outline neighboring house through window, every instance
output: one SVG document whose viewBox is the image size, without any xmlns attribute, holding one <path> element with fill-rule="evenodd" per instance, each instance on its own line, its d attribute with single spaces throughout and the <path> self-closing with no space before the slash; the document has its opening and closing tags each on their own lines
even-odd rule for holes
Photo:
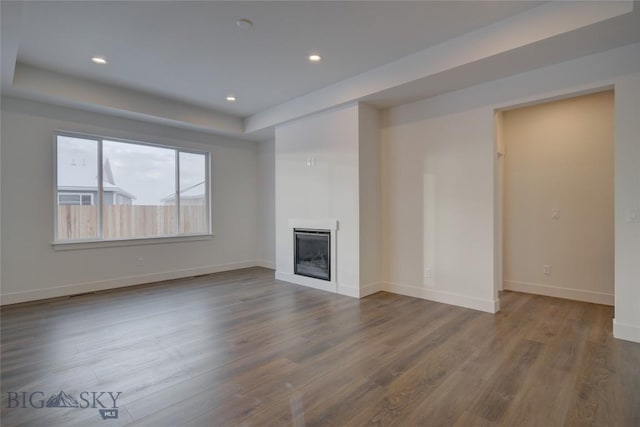
<svg viewBox="0 0 640 427">
<path fill-rule="evenodd" d="M 202 206 L 206 204 L 206 193 L 205 195 L 206 186 L 204 181 L 195 184 L 181 190 L 180 194 L 181 206 Z M 162 201 L 164 205 L 171 205 L 175 204 L 176 199 L 175 194 L 171 194 L 164 197 Z"/>
<path fill-rule="evenodd" d="M 78 193 L 62 192 L 58 191 L 58 205 L 94 205 L 93 199 L 94 195 L 85 193 Z"/>
<path fill-rule="evenodd" d="M 80 154 L 77 158 L 73 157 L 69 159 L 66 153 L 59 151 L 58 172 L 58 198 L 59 204 L 76 205 L 93 205 L 97 203 L 98 187 L 98 179 L 97 168 L 95 164 L 87 163 L 87 159 Z M 103 163 L 103 203 L 106 205 L 132 205 L 132 200 L 136 197 L 124 189 L 116 185 L 109 159 L 107 156 Z M 76 195 L 79 197 L 72 197 Z"/>
</svg>

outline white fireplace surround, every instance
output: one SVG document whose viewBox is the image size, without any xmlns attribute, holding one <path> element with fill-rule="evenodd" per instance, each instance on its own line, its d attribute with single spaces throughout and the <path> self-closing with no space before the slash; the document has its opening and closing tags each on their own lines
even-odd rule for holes
<svg viewBox="0 0 640 427">
<path fill-rule="evenodd" d="M 294 253 L 293 240 L 294 238 L 293 229 L 305 229 L 326 231 L 330 231 L 330 266 L 331 276 L 329 281 L 294 274 L 293 269 L 290 271 L 276 271 L 275 275 L 276 279 L 285 281 L 317 289 L 336 293 L 338 292 L 337 273 L 337 232 L 339 223 L 337 219 L 290 219 L 287 226 L 290 230 L 292 244 L 289 256 L 293 262 Z"/>
</svg>

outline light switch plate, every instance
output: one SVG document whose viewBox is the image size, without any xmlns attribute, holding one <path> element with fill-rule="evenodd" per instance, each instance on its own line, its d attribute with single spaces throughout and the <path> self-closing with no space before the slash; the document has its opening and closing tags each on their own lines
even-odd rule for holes
<svg viewBox="0 0 640 427">
<path fill-rule="evenodd" d="M 630 223 L 640 223 L 640 209 L 628 209 L 627 212 L 627 222 Z"/>
</svg>

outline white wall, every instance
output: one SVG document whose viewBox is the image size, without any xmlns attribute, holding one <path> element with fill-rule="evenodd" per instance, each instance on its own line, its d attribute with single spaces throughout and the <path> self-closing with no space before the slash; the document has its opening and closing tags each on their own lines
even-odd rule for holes
<svg viewBox="0 0 640 427">
<path fill-rule="evenodd" d="M 336 237 L 336 253 L 332 255 L 336 258 L 337 266 L 336 277 L 338 292 L 350 295 L 357 295 L 359 291 L 359 222 L 358 199 L 358 104 L 352 104 L 293 121 L 276 127 L 276 179 L 276 275 L 293 275 L 293 237 L 289 220 L 321 220 L 336 219 L 340 222 Z M 308 165 L 310 159 L 313 163 Z"/>
<path fill-rule="evenodd" d="M 433 114 L 424 107 L 428 100 L 421 103 L 407 105 L 391 109 L 385 113 L 382 134 L 382 149 L 384 224 L 383 231 L 386 236 L 382 260 L 388 264 L 385 280 L 390 291 L 491 312 L 495 312 L 493 246 L 494 242 L 493 175 L 494 167 L 493 112 L 491 108 L 477 108 L 451 114 Z M 430 279 L 426 270 L 431 269 Z"/>
<path fill-rule="evenodd" d="M 617 79 L 615 89 L 615 113 L 616 117 L 615 130 L 615 273 L 615 311 L 614 336 L 633 341 L 640 342 L 640 223 L 628 222 L 629 209 L 640 210 L 640 73 Z"/>
<path fill-rule="evenodd" d="M 257 182 L 258 150 L 255 143 L 149 124 L 56 106 L 52 106 L 21 100 L 2 98 L 2 190 L 2 232 L 1 249 L 2 303 L 9 303 L 76 293 L 255 265 L 257 256 L 256 243 L 258 197 Z M 212 159 L 212 204 L 214 237 L 208 240 L 188 242 L 58 251 L 51 246 L 53 238 L 53 134 L 54 130 L 67 130 L 123 138 L 151 141 L 159 143 L 209 151 Z M 138 257 L 144 258 L 144 266 L 136 266 Z"/>
<path fill-rule="evenodd" d="M 503 114 L 499 111 L 494 114 L 494 135 L 496 146 L 496 157 L 495 184 L 495 194 L 494 207 L 495 211 L 494 220 L 495 233 L 494 240 L 495 249 L 494 264 L 495 268 L 494 275 L 494 287 L 496 291 L 503 291 L 503 264 L 504 250 L 503 246 L 504 228 L 504 220 L 503 216 L 504 210 L 504 164 L 505 144 L 503 134 Z"/>
<path fill-rule="evenodd" d="M 493 124 L 494 110 L 612 87 L 616 87 L 616 308 L 617 336 L 637 339 L 640 322 L 640 292 L 638 224 L 626 224 L 624 211 L 640 204 L 638 195 L 640 167 L 638 150 L 639 100 L 640 44 L 635 44 L 547 67 L 383 111 L 381 141 L 382 149 L 383 279 L 389 283 L 386 288 L 402 293 L 489 310 L 494 298 L 494 253 L 499 245 L 494 244 L 494 219 L 497 191 L 493 189 L 496 180 Z M 425 279 L 423 268 L 432 267 L 432 280 Z"/>
<path fill-rule="evenodd" d="M 273 269 L 275 268 L 275 139 L 264 141 L 258 143 L 258 168 L 257 172 L 258 186 L 258 199 L 257 231 L 260 238 L 258 249 L 258 259 L 261 266 Z"/>
<path fill-rule="evenodd" d="M 365 296 L 380 290 L 381 274 L 380 268 L 381 260 L 380 254 L 381 236 L 381 199 L 380 148 L 380 127 L 378 111 L 371 106 L 359 104 L 358 118 L 359 132 L 359 157 L 358 161 L 359 179 L 359 190 L 360 254 L 360 296 Z"/>
<path fill-rule="evenodd" d="M 503 112 L 503 134 L 506 143 L 504 209 L 504 263 L 505 289 L 612 305 L 614 301 L 614 99 L 612 90 L 510 110 Z M 552 219 L 552 209 L 559 209 L 558 219 Z M 549 275 L 544 273 L 543 265 L 551 266 Z"/>
</svg>

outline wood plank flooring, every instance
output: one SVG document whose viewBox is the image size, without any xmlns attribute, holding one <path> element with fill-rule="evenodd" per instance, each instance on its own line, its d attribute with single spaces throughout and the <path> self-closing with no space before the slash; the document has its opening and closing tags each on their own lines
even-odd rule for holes
<svg viewBox="0 0 640 427">
<path fill-rule="evenodd" d="M 613 339 L 611 332 L 612 307 L 509 292 L 502 294 L 502 311 L 495 315 L 382 292 L 359 300 L 275 281 L 271 270 L 254 268 L 93 294 L 2 308 L 1 353 L 2 426 L 365 426 L 640 426 L 640 344 Z M 79 407 L 37 407 L 61 391 L 77 401 Z M 110 396 L 99 392 L 123 393 L 117 398 L 118 419 L 103 419 L 98 410 L 112 408 Z M 100 403 L 92 401 L 94 391 Z"/>
</svg>

